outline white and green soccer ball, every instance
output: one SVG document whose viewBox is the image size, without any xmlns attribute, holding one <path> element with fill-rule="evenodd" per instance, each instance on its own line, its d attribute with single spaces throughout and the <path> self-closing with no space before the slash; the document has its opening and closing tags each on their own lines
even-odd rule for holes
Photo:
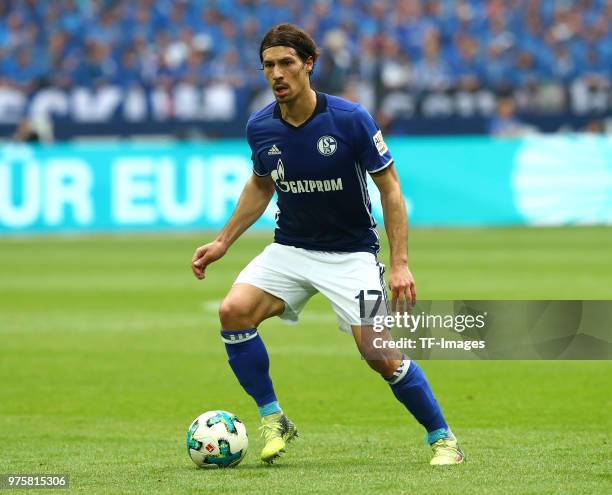
<svg viewBox="0 0 612 495">
<path fill-rule="evenodd" d="M 248 437 L 245 426 L 234 414 L 220 410 L 204 412 L 192 422 L 187 433 L 186 443 L 189 456 L 197 466 L 205 468 L 218 468 L 233 467 L 239 464 L 245 456 L 248 446 Z"/>
</svg>

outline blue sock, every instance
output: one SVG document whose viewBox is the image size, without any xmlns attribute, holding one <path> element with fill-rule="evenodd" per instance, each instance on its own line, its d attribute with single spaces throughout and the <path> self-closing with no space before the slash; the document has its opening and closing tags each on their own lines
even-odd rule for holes
<svg viewBox="0 0 612 495">
<path fill-rule="evenodd" d="M 229 364 L 242 387 L 256 402 L 262 416 L 272 414 L 281 410 L 277 400 L 269 373 L 269 357 L 264 344 L 255 327 L 243 330 L 235 331 L 221 330 L 221 336 L 227 351 Z"/>
<path fill-rule="evenodd" d="M 438 440 L 452 435 L 428 382 L 422 370 L 416 363 L 405 358 L 400 366 L 392 376 L 386 379 L 389 384 L 396 398 L 410 411 L 420 424 L 424 426 L 427 431 L 426 441 L 430 444 Z"/>
</svg>

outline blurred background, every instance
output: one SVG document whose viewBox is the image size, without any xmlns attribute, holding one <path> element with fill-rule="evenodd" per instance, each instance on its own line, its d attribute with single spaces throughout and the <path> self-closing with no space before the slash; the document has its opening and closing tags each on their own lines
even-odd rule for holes
<svg viewBox="0 0 612 495">
<path fill-rule="evenodd" d="M 243 136 L 248 114 L 273 100 L 261 73 L 258 50 L 261 38 L 272 25 L 290 20 L 313 34 L 322 51 L 313 79 L 314 88 L 360 102 L 375 116 L 389 143 L 401 177 L 413 226 L 471 226 L 609 224 L 612 220 L 612 0 L 321 0 L 307 3 L 284 0 L 56 0 L 6 0 L 0 3 L 0 143 L 0 232 L 80 232 L 220 228 L 228 218 L 250 173 L 250 152 Z M 255 227 L 274 227 L 273 205 Z M 374 189 L 375 215 L 382 218 Z"/>
<path fill-rule="evenodd" d="M 603 133 L 610 129 L 612 58 L 612 3 L 608 0 L 322 0 L 307 2 L 284 0 L 60 0 L 49 2 L 31 0 L 3 0 L 0 4 L 0 134 L 3 138 L 63 140 L 87 136 L 167 136 L 181 138 L 242 137 L 248 114 L 272 99 L 259 70 L 258 46 L 263 35 L 274 23 L 295 22 L 312 34 L 323 51 L 314 75 L 315 88 L 361 102 L 376 118 L 387 135 L 416 134 L 489 134 L 509 136 L 566 131 Z"/>
</svg>

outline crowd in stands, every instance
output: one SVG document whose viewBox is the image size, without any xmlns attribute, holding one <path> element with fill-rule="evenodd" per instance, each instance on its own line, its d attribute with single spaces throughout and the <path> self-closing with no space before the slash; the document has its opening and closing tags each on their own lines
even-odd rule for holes
<svg viewBox="0 0 612 495">
<path fill-rule="evenodd" d="M 274 24 L 290 21 L 309 31 L 323 50 L 315 71 L 315 85 L 322 90 L 349 96 L 357 91 L 376 106 L 388 92 L 408 90 L 414 92 L 491 89 L 502 90 L 548 85 L 567 86 L 580 79 L 608 85 L 612 79 L 612 0 L 315 0 L 309 3 L 284 0 L 4 0 L 0 1 L 0 86 L 11 86 L 29 94 L 42 87 L 102 86 L 112 84 L 126 89 L 134 85 L 171 87 L 179 81 L 201 86 L 219 83 L 254 94 L 266 86 L 260 68 L 258 49 L 262 35 Z"/>
</svg>

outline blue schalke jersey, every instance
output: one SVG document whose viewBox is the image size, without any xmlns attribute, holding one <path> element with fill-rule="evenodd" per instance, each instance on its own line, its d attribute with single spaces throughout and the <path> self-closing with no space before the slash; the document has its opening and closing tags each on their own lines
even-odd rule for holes
<svg viewBox="0 0 612 495">
<path fill-rule="evenodd" d="M 378 252 L 379 242 L 366 183 L 366 172 L 373 173 L 379 172 L 391 165 L 393 161 L 380 130 L 370 115 L 362 106 L 334 96 L 318 93 L 315 110 L 309 119 L 299 126 L 293 126 L 282 119 L 278 103 L 273 103 L 252 115 L 247 124 L 247 138 L 251 148 L 254 173 L 259 176 L 271 176 L 276 188 L 278 210 L 274 242 L 312 250 L 335 252 Z"/>
</svg>

